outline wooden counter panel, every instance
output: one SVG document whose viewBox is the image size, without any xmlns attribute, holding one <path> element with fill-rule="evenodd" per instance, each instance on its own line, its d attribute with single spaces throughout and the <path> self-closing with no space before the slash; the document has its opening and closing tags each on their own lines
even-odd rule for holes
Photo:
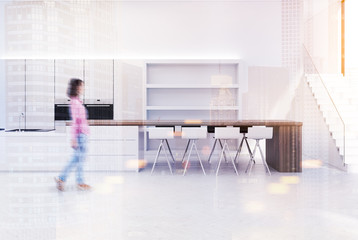
<svg viewBox="0 0 358 240">
<path fill-rule="evenodd" d="M 269 166 L 280 172 L 302 172 L 302 132 L 301 126 L 281 126 L 279 127 L 274 127 L 273 132 L 273 138 L 266 140 L 266 160 Z"/>
</svg>

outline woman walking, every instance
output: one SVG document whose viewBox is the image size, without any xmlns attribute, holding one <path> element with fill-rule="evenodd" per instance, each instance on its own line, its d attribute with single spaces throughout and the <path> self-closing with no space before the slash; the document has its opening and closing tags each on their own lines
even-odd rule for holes
<svg viewBox="0 0 358 240">
<path fill-rule="evenodd" d="M 69 174 L 72 168 L 76 168 L 76 178 L 77 186 L 79 190 L 89 190 L 91 187 L 83 182 L 83 165 L 86 155 L 87 141 L 87 137 L 89 133 L 89 129 L 87 121 L 87 112 L 80 99 L 83 92 L 84 84 L 82 80 L 78 79 L 71 79 L 68 87 L 67 94 L 71 101 L 70 108 L 70 112 L 72 120 L 71 133 L 71 145 L 74 150 L 73 156 L 72 157 L 61 173 L 58 178 L 54 178 L 57 184 L 57 189 L 64 192 L 64 185 Z"/>
</svg>

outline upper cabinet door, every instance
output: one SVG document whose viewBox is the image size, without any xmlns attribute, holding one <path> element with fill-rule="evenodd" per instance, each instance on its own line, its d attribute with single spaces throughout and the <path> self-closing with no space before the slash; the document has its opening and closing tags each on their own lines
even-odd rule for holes
<svg viewBox="0 0 358 240">
<path fill-rule="evenodd" d="M 78 78 L 83 80 L 84 78 L 84 60 L 75 60 L 62 59 L 58 60 L 55 60 L 55 103 L 58 104 L 65 104 L 69 102 L 69 98 L 67 96 L 67 89 L 69 81 L 72 78 Z"/>
<path fill-rule="evenodd" d="M 26 65 L 25 60 L 6 60 L 5 65 L 6 94 L 6 129 L 10 130 L 13 129 L 25 129 L 25 78 L 25 71 Z"/>
<path fill-rule="evenodd" d="M 113 75 L 113 60 L 85 60 L 84 71 L 85 90 L 84 97 L 84 104 L 113 104 L 113 89 L 114 84 Z"/>
<path fill-rule="evenodd" d="M 143 111 L 145 95 L 144 90 L 144 60 L 135 60 L 114 60 L 114 120 L 137 120 L 144 119 Z"/>
<path fill-rule="evenodd" d="M 55 85 L 54 70 L 54 60 L 44 59 L 39 60 L 26 60 L 26 65 L 25 94 L 25 119 L 26 129 L 54 129 L 54 89 Z"/>
</svg>

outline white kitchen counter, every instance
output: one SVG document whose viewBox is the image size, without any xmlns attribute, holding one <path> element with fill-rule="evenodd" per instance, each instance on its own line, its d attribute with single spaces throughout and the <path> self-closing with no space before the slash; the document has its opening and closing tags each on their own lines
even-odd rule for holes
<svg viewBox="0 0 358 240">
<path fill-rule="evenodd" d="M 70 127 L 65 127 L 58 131 L 40 132 L 33 131 L 25 132 L 10 132 L 0 131 L 0 171 L 52 171 L 59 172 L 68 162 L 73 152 L 73 150 L 70 145 L 71 140 Z M 139 135 L 138 126 L 90 126 L 90 133 L 88 141 L 88 148 L 86 162 L 84 166 L 84 171 L 138 171 L 139 152 L 138 147 Z"/>
</svg>

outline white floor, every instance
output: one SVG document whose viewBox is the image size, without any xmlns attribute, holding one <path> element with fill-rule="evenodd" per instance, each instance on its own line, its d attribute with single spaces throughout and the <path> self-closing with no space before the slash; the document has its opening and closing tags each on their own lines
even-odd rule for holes
<svg viewBox="0 0 358 240">
<path fill-rule="evenodd" d="M 271 177 L 266 175 L 262 165 L 255 166 L 251 177 L 244 173 L 242 163 L 239 176 L 235 175 L 230 165 L 225 165 L 217 178 L 212 170 L 208 169 L 208 175 L 204 177 L 197 165 L 193 164 L 186 176 L 181 176 L 182 170 L 177 168 L 175 175 L 171 176 L 166 165 L 162 163 L 151 177 L 149 166 L 139 173 L 93 172 L 85 172 L 86 180 L 95 188 L 90 192 L 80 192 L 75 189 L 73 174 L 70 178 L 65 192 L 58 192 L 53 181 L 56 172 L 26 172 L 0 173 L 0 238 L 5 240 L 24 239 L 34 240 L 69 239 L 79 240 L 104 239 L 187 239 L 214 239 L 358 239 L 358 174 L 344 172 L 325 166 L 310 164 L 304 164 L 303 172 L 291 174 L 274 172 Z"/>
</svg>

